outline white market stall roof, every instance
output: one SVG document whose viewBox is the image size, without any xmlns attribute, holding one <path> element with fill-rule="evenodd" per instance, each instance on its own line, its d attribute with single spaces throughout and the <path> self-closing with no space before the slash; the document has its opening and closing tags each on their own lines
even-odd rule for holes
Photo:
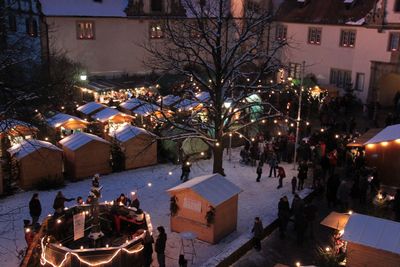
<svg viewBox="0 0 400 267">
<path fill-rule="evenodd" d="M 197 107 L 200 103 L 192 100 L 186 99 L 183 100 L 175 105 L 174 107 L 177 109 L 182 109 L 180 110 L 188 111 L 193 109 Z"/>
<path fill-rule="evenodd" d="M 60 151 L 62 152 L 62 149 L 61 149 L 54 145 L 48 142 L 34 139 L 27 139 L 29 140 L 24 140 L 19 144 L 17 144 L 13 146 L 7 150 L 11 155 L 18 159 L 21 159 L 30 154 L 42 148 L 46 148 L 48 149 Z"/>
<path fill-rule="evenodd" d="M 207 92 L 203 92 L 205 91 L 198 93 L 195 94 L 195 98 L 201 102 L 205 102 L 210 100 L 210 94 Z"/>
<path fill-rule="evenodd" d="M 84 124 L 88 124 L 88 122 L 79 118 L 78 117 L 67 114 L 61 113 L 59 113 L 53 116 L 54 117 L 49 118 L 46 120 L 49 125 L 55 128 L 59 127 L 60 126 L 69 121 L 74 120 L 78 121 Z"/>
<path fill-rule="evenodd" d="M 156 137 L 154 134 L 146 130 L 145 129 L 130 125 L 129 126 L 128 124 L 121 127 L 109 134 L 111 136 L 118 140 L 120 142 L 125 142 L 141 134 L 149 135 L 152 136 Z"/>
<path fill-rule="evenodd" d="M 78 111 L 86 115 L 88 115 L 100 109 L 102 109 L 108 107 L 100 103 L 96 102 L 89 102 L 83 105 L 78 107 L 77 110 Z"/>
<path fill-rule="evenodd" d="M 120 108 L 121 107 L 127 110 L 131 110 L 136 108 L 141 105 L 148 103 L 146 102 L 136 98 L 132 98 L 120 104 Z"/>
<path fill-rule="evenodd" d="M 217 206 L 227 200 L 240 193 L 242 190 L 237 186 L 219 174 L 211 174 L 197 177 L 190 180 L 186 182 L 174 187 L 167 190 L 170 193 L 182 190 L 188 189 L 193 191 L 208 201 L 214 206 Z"/>
<path fill-rule="evenodd" d="M 342 239 L 346 241 L 370 247 L 398 254 L 400 254 L 400 223 L 393 221 L 370 216 L 359 214 L 354 212 L 350 217 L 346 225 Z"/>
<path fill-rule="evenodd" d="M 128 0 L 101 0 L 103 1 L 85 0 L 40 0 L 42 8 L 42 12 L 47 16 L 81 16 L 104 17 L 126 17 L 126 13 L 124 11 L 128 4 Z"/>
<path fill-rule="evenodd" d="M 345 227 L 348 220 L 350 216 L 350 214 L 346 213 L 331 212 L 328 216 L 323 219 L 320 224 L 321 224 L 328 227 L 339 230 L 343 230 Z"/>
<path fill-rule="evenodd" d="M 20 126 L 28 128 L 30 128 L 33 130 L 37 131 L 38 129 L 32 125 L 28 123 L 21 121 L 13 119 L 7 119 L 0 121 L 0 133 L 7 132 L 11 130 L 16 127 Z"/>
<path fill-rule="evenodd" d="M 121 115 L 125 117 L 131 117 L 130 115 L 123 113 L 114 108 L 110 108 L 108 107 L 100 111 L 93 115 L 92 116 L 93 119 L 103 122 L 107 122 L 106 121 L 111 119 L 115 116 L 117 115 Z"/>
<path fill-rule="evenodd" d="M 97 136 L 92 134 L 79 132 L 80 133 L 75 133 L 66 137 L 58 142 L 65 147 L 73 151 L 74 151 L 92 141 L 97 141 L 105 143 L 110 144 L 109 142 Z"/>
<path fill-rule="evenodd" d="M 374 128 L 370 129 L 360 136 L 355 139 L 351 143 L 347 144 L 347 147 L 362 147 L 366 141 L 367 142 L 369 140 L 379 132 L 383 129 L 381 128 Z"/>
<path fill-rule="evenodd" d="M 364 145 L 378 143 L 382 142 L 386 142 L 393 141 L 397 139 L 400 139 L 400 124 L 395 124 L 397 125 L 392 125 L 385 128 L 373 137 L 366 142 L 365 141 Z"/>
<path fill-rule="evenodd" d="M 144 116 L 147 116 L 156 111 L 159 111 L 160 109 L 161 108 L 153 104 L 147 103 L 144 104 L 132 110 L 133 113 Z"/>
<path fill-rule="evenodd" d="M 169 106 L 174 104 L 179 101 L 180 101 L 181 98 L 179 96 L 171 95 L 167 95 L 162 98 L 162 102 L 161 99 L 157 101 L 159 105 L 160 104 L 161 106 L 161 101 L 163 106 L 165 106 L 163 105 Z"/>
</svg>

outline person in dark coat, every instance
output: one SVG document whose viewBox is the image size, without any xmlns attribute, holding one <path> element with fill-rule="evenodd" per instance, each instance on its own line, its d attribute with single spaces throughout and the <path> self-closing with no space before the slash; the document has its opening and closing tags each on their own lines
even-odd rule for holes
<svg viewBox="0 0 400 267">
<path fill-rule="evenodd" d="M 327 189 L 326 194 L 328 205 L 328 207 L 336 206 L 337 201 L 336 196 L 337 198 L 337 191 L 340 184 L 340 183 L 339 179 L 335 176 L 330 176 L 327 182 Z"/>
<path fill-rule="evenodd" d="M 396 193 L 393 200 L 393 210 L 395 214 L 395 220 L 399 222 L 400 222 L 400 189 L 398 189 L 397 188 Z"/>
<path fill-rule="evenodd" d="M 181 254 L 179 255 L 179 259 L 178 261 L 179 267 L 187 267 L 188 262 L 185 258 L 183 254 Z"/>
<path fill-rule="evenodd" d="M 130 204 L 130 200 L 124 195 L 126 194 L 121 193 L 119 197 L 116 200 L 117 205 L 129 206 Z"/>
<path fill-rule="evenodd" d="M 155 250 L 157 254 L 157 259 L 160 267 L 165 267 L 165 252 L 167 237 L 165 230 L 163 226 L 158 226 L 157 229 L 159 233 L 159 234 L 156 240 L 155 246 Z"/>
<path fill-rule="evenodd" d="M 277 189 L 278 189 L 282 188 L 283 184 L 283 180 L 286 176 L 284 168 L 280 166 L 277 166 L 278 170 L 279 185 L 278 185 Z"/>
<path fill-rule="evenodd" d="M 278 165 L 278 161 L 275 153 L 272 153 L 272 154 L 269 160 L 268 159 L 268 163 L 270 167 L 269 177 L 273 176 L 272 175 L 272 171 L 274 173 L 274 177 L 276 177 L 276 169 Z"/>
<path fill-rule="evenodd" d="M 150 267 L 152 262 L 153 246 L 154 241 L 153 238 L 147 230 L 146 233 L 144 240 L 144 245 L 143 243 L 144 249 L 143 247 L 144 253 L 144 257 L 145 261 L 144 266 L 146 267 Z"/>
<path fill-rule="evenodd" d="M 38 193 L 34 193 L 29 203 L 29 209 L 30 215 L 32 219 L 32 226 L 35 226 L 38 221 L 42 211 L 41 205 L 40 201 L 38 197 Z"/>
<path fill-rule="evenodd" d="M 191 165 L 189 161 L 185 160 L 182 165 L 182 172 L 181 177 L 180 179 L 184 182 L 185 182 L 189 179 L 189 175 L 191 171 Z"/>
<path fill-rule="evenodd" d="M 304 186 L 304 182 L 306 178 L 307 180 L 308 171 L 308 167 L 306 162 L 305 161 L 301 161 L 298 168 L 298 180 L 299 178 L 298 185 L 298 191 L 303 190 Z"/>
<path fill-rule="evenodd" d="M 138 198 L 138 196 L 136 192 L 132 192 L 131 194 L 131 198 L 130 207 L 135 207 L 133 208 L 139 209 L 140 207 L 140 202 Z"/>
<path fill-rule="evenodd" d="M 314 236 L 314 226 L 316 218 L 317 211 L 317 207 L 312 203 L 312 200 L 309 200 L 306 204 L 304 208 L 304 213 L 307 224 L 307 232 L 309 232 L 309 235 L 313 240 Z"/>
<path fill-rule="evenodd" d="M 264 228 L 263 227 L 262 222 L 259 217 L 255 217 L 254 225 L 253 226 L 252 230 L 253 236 L 254 248 L 258 251 L 262 250 L 261 249 L 261 241 Z"/>
<path fill-rule="evenodd" d="M 53 206 L 54 209 L 56 214 L 60 214 L 59 215 L 63 213 L 65 208 L 65 202 L 69 202 L 74 200 L 74 198 L 66 198 L 61 191 L 58 191 L 58 192 L 54 201 Z"/>
<path fill-rule="evenodd" d="M 292 194 L 295 194 L 297 183 L 297 179 L 294 175 L 291 181 L 292 189 Z"/>
<path fill-rule="evenodd" d="M 260 181 L 262 174 L 263 169 L 262 171 L 262 169 L 263 165 L 261 161 L 260 161 L 256 170 L 257 174 L 257 177 L 256 182 L 260 182 Z"/>
<path fill-rule="evenodd" d="M 286 196 L 285 196 L 281 198 L 278 204 L 278 214 L 279 226 L 280 238 L 283 239 L 285 238 L 285 234 L 286 232 L 287 226 L 290 216 L 290 209 L 288 200 Z"/>
</svg>

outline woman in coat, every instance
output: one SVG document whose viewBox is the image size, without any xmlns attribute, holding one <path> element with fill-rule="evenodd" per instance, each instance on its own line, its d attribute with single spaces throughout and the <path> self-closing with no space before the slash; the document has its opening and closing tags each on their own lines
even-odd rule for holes
<svg viewBox="0 0 400 267">
<path fill-rule="evenodd" d="M 40 201 L 38 197 L 38 193 L 34 193 L 29 203 L 29 209 L 30 215 L 32 219 L 32 226 L 35 226 L 38 221 L 42 211 L 41 205 Z"/>
</svg>

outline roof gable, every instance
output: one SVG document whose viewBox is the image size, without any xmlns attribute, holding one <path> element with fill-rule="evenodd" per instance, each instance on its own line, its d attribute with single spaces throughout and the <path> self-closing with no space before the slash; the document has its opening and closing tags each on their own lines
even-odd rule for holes
<svg viewBox="0 0 400 267">
<path fill-rule="evenodd" d="M 33 131 L 37 131 L 38 129 L 32 125 L 28 123 L 21 121 L 13 119 L 6 119 L 1 121 L 0 122 L 0 133 L 7 132 L 11 130 L 16 127 L 23 127 L 31 129 Z"/>
<path fill-rule="evenodd" d="M 142 128 L 136 127 L 128 124 L 121 127 L 117 130 L 109 134 L 111 136 L 118 140 L 120 142 L 125 142 L 137 136 L 142 134 L 155 137 L 155 135 Z"/>
<path fill-rule="evenodd" d="M 219 174 L 211 174 L 197 177 L 179 185 L 167 190 L 167 192 L 171 193 L 182 190 L 188 189 L 193 191 L 205 199 L 209 202 L 214 206 L 217 206 L 222 203 L 243 191 L 237 186 Z"/>
<path fill-rule="evenodd" d="M 393 141 L 397 139 L 400 139 L 400 124 L 395 124 L 397 125 L 392 125 L 385 128 L 381 131 L 379 132 L 373 137 L 366 142 L 365 141 L 364 145 L 377 143 L 384 142 Z"/>
<path fill-rule="evenodd" d="M 75 133 L 69 136 L 68 136 L 58 142 L 62 145 L 62 146 L 67 148 L 70 150 L 74 151 L 93 141 L 102 142 L 107 144 L 111 144 L 109 142 L 95 135 L 87 133 L 83 133 L 79 132 L 81 133 Z"/>
<path fill-rule="evenodd" d="M 136 108 L 143 104 L 148 103 L 136 98 L 132 98 L 120 104 L 120 108 L 121 107 L 127 110 L 131 110 Z"/>
<path fill-rule="evenodd" d="M 106 106 L 102 104 L 95 102 L 89 102 L 83 105 L 78 107 L 77 110 L 78 111 L 86 115 L 88 115 L 92 113 L 101 109 L 106 108 Z"/>
<path fill-rule="evenodd" d="M 120 114 L 124 116 L 124 115 L 129 116 L 124 113 L 121 112 L 114 108 L 110 108 L 108 107 L 100 111 L 93 115 L 92 114 L 92 118 L 99 121 L 104 122 L 110 119 L 115 116 Z"/>
<path fill-rule="evenodd" d="M 87 122 L 79 118 L 78 117 L 63 113 L 59 113 L 51 117 L 46 120 L 49 125 L 55 128 L 56 128 L 67 122 L 67 121 L 74 120 L 78 121 L 82 123 L 87 124 Z"/>
<path fill-rule="evenodd" d="M 58 151 L 62 152 L 62 150 L 56 146 L 48 142 L 34 139 L 27 139 L 29 140 L 24 140 L 19 144 L 17 144 L 13 146 L 7 150 L 11 155 L 18 159 L 21 159 L 42 148 Z"/>
</svg>

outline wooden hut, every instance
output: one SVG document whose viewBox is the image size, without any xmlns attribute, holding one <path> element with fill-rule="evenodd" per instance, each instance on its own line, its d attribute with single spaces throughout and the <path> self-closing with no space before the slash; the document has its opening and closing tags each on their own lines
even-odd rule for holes
<svg viewBox="0 0 400 267">
<path fill-rule="evenodd" d="M 358 137 L 356 138 L 351 142 L 347 144 L 347 147 L 352 148 L 364 147 L 364 143 L 365 143 L 383 129 L 381 128 L 374 128 L 370 129 Z"/>
<path fill-rule="evenodd" d="M 108 134 L 116 130 L 120 127 L 124 125 L 133 121 L 133 116 L 123 113 L 114 108 L 110 108 L 108 107 L 92 115 L 92 119 L 93 119 L 100 123 L 100 128 L 104 135 L 104 138 L 108 138 Z"/>
<path fill-rule="evenodd" d="M 157 142 L 155 138 L 156 136 L 142 128 L 140 128 L 130 125 L 124 125 L 110 135 L 118 142 L 124 154 L 125 160 L 125 169 L 132 169 L 142 167 L 149 166 L 157 164 Z"/>
<path fill-rule="evenodd" d="M 197 177 L 168 190 L 167 191 L 178 207 L 177 212 L 171 218 L 171 230 L 177 232 L 192 232 L 196 234 L 199 239 L 214 244 L 232 232 L 236 230 L 237 225 L 238 203 L 238 195 L 242 190 L 219 174 L 214 174 Z"/>
<path fill-rule="evenodd" d="M 88 122 L 75 116 L 74 116 L 67 114 L 61 113 L 59 113 L 47 119 L 47 123 L 49 127 L 52 131 L 55 139 L 62 138 L 76 132 L 80 132 L 84 131 L 87 127 L 88 126 Z"/>
<path fill-rule="evenodd" d="M 62 150 L 54 145 L 48 142 L 33 139 L 29 139 L 13 146 L 8 151 L 12 158 L 12 160 L 18 168 L 18 179 L 20 187 L 26 190 L 34 188 L 40 181 L 48 179 L 63 181 L 62 169 L 63 165 L 62 154 Z"/>
<path fill-rule="evenodd" d="M 146 102 L 137 98 L 131 98 L 124 102 L 119 105 L 119 109 L 124 112 L 132 115 L 131 111 L 136 108 L 148 102 Z"/>
<path fill-rule="evenodd" d="M 365 147 L 367 165 L 370 167 L 376 167 L 379 178 L 382 184 L 387 186 L 400 187 L 400 176 L 392 174 L 400 173 L 400 124 L 396 124 L 385 128 L 370 139 L 364 143 Z"/>
<path fill-rule="evenodd" d="M 111 146 L 109 142 L 97 136 L 86 133 L 75 133 L 59 141 L 63 149 L 65 161 L 65 171 L 69 178 L 74 179 L 74 180 L 81 179 L 91 176 L 97 173 L 100 174 L 107 174 L 111 172 L 110 155 Z"/>
<path fill-rule="evenodd" d="M 13 119 L 8 119 L 0 121 L 0 157 L 4 157 L 3 156 L 7 149 L 13 145 L 21 143 L 25 139 L 33 138 L 37 134 L 38 130 L 37 128 L 30 124 L 25 122 Z"/>
<path fill-rule="evenodd" d="M 106 105 L 96 102 L 90 102 L 78 107 L 77 110 L 82 116 L 83 118 L 90 119 L 92 115 L 107 107 Z"/>
<path fill-rule="evenodd" d="M 365 215 L 353 213 L 350 217 L 346 225 L 342 239 L 347 242 L 346 266 L 355 267 L 374 267 L 379 266 L 392 267 L 396 267 L 400 266 L 400 223 L 393 221 Z"/>
</svg>

